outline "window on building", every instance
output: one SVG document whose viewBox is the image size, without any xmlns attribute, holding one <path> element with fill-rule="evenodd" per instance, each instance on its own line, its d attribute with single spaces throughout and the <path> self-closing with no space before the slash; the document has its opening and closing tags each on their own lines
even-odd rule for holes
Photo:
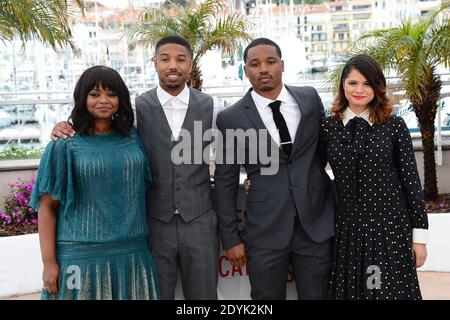
<svg viewBox="0 0 450 320">
<path fill-rule="evenodd" d="M 371 8 L 371 5 L 369 4 L 362 4 L 360 5 L 353 5 L 353 10 L 367 10 Z"/>
<path fill-rule="evenodd" d="M 336 30 L 345 30 L 349 29 L 349 24 L 345 23 L 345 24 L 340 23 L 342 24 L 337 24 L 333 26 L 333 29 Z"/>
<path fill-rule="evenodd" d="M 370 18 L 370 14 L 368 13 L 360 13 L 356 14 L 352 17 L 356 20 L 365 20 Z"/>
</svg>

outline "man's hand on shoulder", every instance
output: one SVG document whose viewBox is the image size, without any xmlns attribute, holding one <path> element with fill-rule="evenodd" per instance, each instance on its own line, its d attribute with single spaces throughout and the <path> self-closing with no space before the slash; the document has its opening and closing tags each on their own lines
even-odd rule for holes
<svg viewBox="0 0 450 320">
<path fill-rule="evenodd" d="M 59 138 L 64 138 L 73 137 L 76 133 L 69 123 L 66 121 L 61 121 L 56 124 L 53 129 L 51 133 L 51 140 L 56 140 Z"/>
</svg>

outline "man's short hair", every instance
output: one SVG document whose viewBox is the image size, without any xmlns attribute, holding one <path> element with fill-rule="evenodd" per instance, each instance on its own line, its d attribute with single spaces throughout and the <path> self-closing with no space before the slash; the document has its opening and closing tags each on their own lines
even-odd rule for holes
<svg viewBox="0 0 450 320">
<path fill-rule="evenodd" d="M 244 60 L 244 64 L 245 63 L 247 59 L 248 51 L 250 48 L 255 47 L 259 45 L 270 45 L 274 47 L 275 47 L 277 53 L 280 59 L 281 59 L 282 55 L 280 47 L 273 41 L 267 38 L 258 38 L 254 40 L 245 48 L 243 56 Z"/>
<path fill-rule="evenodd" d="M 155 50 L 155 54 L 160 47 L 167 44 L 178 44 L 185 47 L 189 53 L 191 60 L 193 57 L 193 52 L 191 47 L 189 43 L 183 37 L 176 35 L 170 35 L 172 36 L 167 36 L 162 38 L 157 42 Z"/>
</svg>

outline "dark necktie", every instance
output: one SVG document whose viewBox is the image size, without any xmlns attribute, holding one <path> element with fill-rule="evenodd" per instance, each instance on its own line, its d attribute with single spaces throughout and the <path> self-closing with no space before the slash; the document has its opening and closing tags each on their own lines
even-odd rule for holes
<svg viewBox="0 0 450 320">
<path fill-rule="evenodd" d="M 291 155 L 292 147 L 292 142 L 288 128 L 284 118 L 280 111 L 280 109 L 281 101 L 277 100 L 269 104 L 270 109 L 271 108 L 273 115 L 274 121 L 278 130 L 279 130 L 280 138 L 280 144 L 284 152 L 289 156 Z"/>
</svg>

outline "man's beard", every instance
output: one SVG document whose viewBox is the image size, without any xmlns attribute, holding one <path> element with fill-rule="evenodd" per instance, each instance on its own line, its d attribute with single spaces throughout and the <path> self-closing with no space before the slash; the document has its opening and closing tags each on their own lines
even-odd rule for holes
<svg viewBox="0 0 450 320">
<path fill-rule="evenodd" d="M 260 87 L 259 90 L 262 91 L 270 91 L 274 89 L 276 87 L 273 85 L 264 85 Z"/>
<path fill-rule="evenodd" d="M 184 82 L 182 83 L 165 83 L 165 86 L 168 88 L 175 89 L 181 87 L 184 83 Z"/>
</svg>

